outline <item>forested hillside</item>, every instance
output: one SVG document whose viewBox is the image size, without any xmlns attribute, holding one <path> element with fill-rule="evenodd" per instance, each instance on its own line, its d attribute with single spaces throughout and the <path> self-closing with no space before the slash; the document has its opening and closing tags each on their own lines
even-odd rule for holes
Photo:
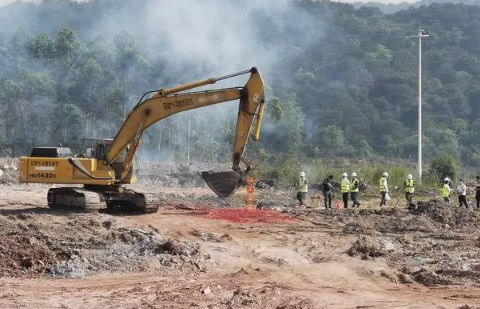
<svg viewBox="0 0 480 309">
<path fill-rule="evenodd" d="M 480 62 L 480 7 L 461 4 L 436 4 L 403 10 L 387 16 L 377 8 L 319 1 L 225 1 L 220 4 L 213 0 L 201 2 L 191 0 L 180 3 L 164 0 L 100 0 L 82 4 L 58 1 L 45 1 L 40 5 L 17 3 L 0 8 L 0 149 L 15 154 L 26 154 L 33 145 L 54 145 L 59 142 L 76 149 L 83 137 L 113 137 L 125 117 L 144 92 L 257 66 L 263 74 L 268 87 L 268 112 L 260 145 L 251 148 L 259 159 L 278 160 L 300 157 L 340 156 L 366 158 L 378 156 L 416 160 L 417 146 L 417 81 L 418 41 L 404 36 L 415 34 L 419 20 L 430 35 L 423 43 L 424 154 L 427 160 L 441 153 L 447 153 L 466 164 L 480 164 Z M 184 159 L 189 147 L 191 158 L 203 160 L 221 160 L 229 158 L 237 104 L 229 103 L 173 116 L 159 123 L 149 130 L 144 141 L 144 152 Z M 241 86 L 246 80 L 240 78 L 233 84 Z M 228 84 L 215 84 L 215 88 L 232 86 Z"/>
<path fill-rule="evenodd" d="M 384 3 L 373 0 L 371 1 L 360 1 L 352 2 L 355 8 L 359 8 L 363 6 L 371 6 L 379 8 L 382 12 L 391 14 L 403 10 L 407 9 L 411 6 L 416 8 L 424 5 L 427 6 L 434 3 L 441 4 L 453 3 L 457 4 L 480 5 L 480 0 L 422 0 L 411 2 L 403 1 L 405 2 L 398 1 L 395 3 Z"/>
</svg>

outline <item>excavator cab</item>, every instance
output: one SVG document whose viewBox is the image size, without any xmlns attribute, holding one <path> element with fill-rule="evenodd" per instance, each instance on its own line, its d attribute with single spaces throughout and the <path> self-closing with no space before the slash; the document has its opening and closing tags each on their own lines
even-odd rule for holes
<svg viewBox="0 0 480 309">
<path fill-rule="evenodd" d="M 113 139 L 107 138 L 87 138 L 82 141 L 81 152 L 81 156 L 87 158 L 95 158 L 101 160 L 105 158 L 109 145 L 112 143 Z"/>
<path fill-rule="evenodd" d="M 101 160 L 105 160 L 108 150 L 113 140 L 112 138 L 86 138 L 82 141 L 81 152 L 81 157 L 85 158 Z M 121 174 L 123 162 L 126 156 L 126 153 L 130 147 L 126 146 L 128 147 L 123 151 L 121 153 L 112 164 L 112 168 L 115 170 L 116 176 Z M 129 175 L 131 180 L 132 173 L 130 171 Z"/>
</svg>

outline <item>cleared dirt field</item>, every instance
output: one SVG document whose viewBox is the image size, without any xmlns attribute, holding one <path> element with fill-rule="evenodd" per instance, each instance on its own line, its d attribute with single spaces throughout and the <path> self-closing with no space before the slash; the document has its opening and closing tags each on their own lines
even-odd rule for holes
<svg viewBox="0 0 480 309">
<path fill-rule="evenodd" d="M 272 190 L 256 191 L 269 210 L 248 212 L 231 209 L 242 204 L 242 189 L 231 199 L 219 200 L 206 189 L 162 189 L 149 186 L 145 189 L 157 192 L 162 206 L 158 213 L 149 215 L 121 214 L 87 214 L 48 210 L 45 199 L 48 186 L 34 185 L 10 185 L 0 187 L 0 308 L 7 308 L 323 308 L 476 308 L 480 303 L 480 236 L 478 224 L 479 212 L 428 202 L 412 213 L 398 206 L 379 210 L 375 201 L 363 203 L 361 209 L 334 211 L 319 208 L 301 209 L 290 207 L 295 204 L 291 193 Z"/>
</svg>

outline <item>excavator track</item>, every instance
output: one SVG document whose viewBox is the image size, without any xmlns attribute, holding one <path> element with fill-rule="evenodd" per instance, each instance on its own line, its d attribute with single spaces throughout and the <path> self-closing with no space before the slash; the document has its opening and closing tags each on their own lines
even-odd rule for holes
<svg viewBox="0 0 480 309">
<path fill-rule="evenodd" d="M 53 188 L 49 189 L 47 197 L 48 204 L 49 208 L 54 209 L 67 209 L 79 211 L 84 212 L 97 212 L 103 209 L 107 209 L 107 206 L 101 195 L 83 188 L 69 187 L 63 187 L 61 188 Z"/>
<path fill-rule="evenodd" d="M 122 189 L 121 191 L 113 192 L 104 192 L 105 197 L 107 201 L 108 210 L 114 212 L 132 212 L 145 214 L 148 213 L 154 213 L 158 211 L 159 207 L 159 199 L 155 195 L 131 190 L 129 189 Z"/>
<path fill-rule="evenodd" d="M 119 190 L 102 191 L 102 190 L 97 191 L 84 188 L 68 187 L 52 188 L 48 191 L 47 200 L 50 209 L 66 209 L 84 212 L 97 212 L 105 210 L 107 212 L 116 212 L 139 213 L 144 214 L 157 212 L 159 208 L 159 200 L 155 195 L 138 192 L 131 190 L 127 190 L 123 189 Z"/>
<path fill-rule="evenodd" d="M 142 194 L 144 198 L 145 202 L 144 214 L 145 213 L 155 213 L 158 211 L 159 207 L 159 201 L 158 197 L 152 194 L 140 193 L 136 192 L 136 194 Z"/>
</svg>

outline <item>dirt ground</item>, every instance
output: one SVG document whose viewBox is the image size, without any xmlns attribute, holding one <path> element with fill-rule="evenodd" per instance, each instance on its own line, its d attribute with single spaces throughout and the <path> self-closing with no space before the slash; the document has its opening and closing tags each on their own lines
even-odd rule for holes
<svg viewBox="0 0 480 309">
<path fill-rule="evenodd" d="M 447 308 L 478 309 L 480 305 L 480 233 L 478 229 L 480 211 L 462 209 L 433 201 L 421 203 L 417 210 L 407 211 L 398 200 L 385 209 L 379 209 L 374 201 L 364 202 L 360 209 L 326 210 L 311 201 L 312 208 L 295 208 L 294 193 L 277 190 L 256 190 L 262 210 L 247 212 L 234 209 L 243 205 L 245 190 L 240 190 L 231 198 L 220 200 L 207 189 L 201 187 L 189 189 L 159 187 L 151 184 L 141 183 L 136 187 L 157 193 L 162 206 L 158 213 L 146 215 L 91 213 L 87 214 L 49 210 L 46 205 L 47 186 L 10 184 L 0 186 L 0 308 L 264 308 L 287 309 L 333 308 Z"/>
</svg>

